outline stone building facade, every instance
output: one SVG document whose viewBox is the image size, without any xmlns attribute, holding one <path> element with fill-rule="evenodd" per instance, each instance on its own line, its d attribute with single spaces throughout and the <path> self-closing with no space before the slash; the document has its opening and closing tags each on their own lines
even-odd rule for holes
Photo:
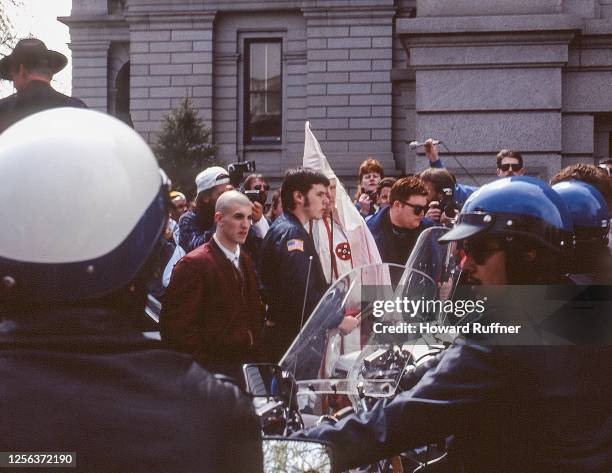
<svg viewBox="0 0 612 473">
<path fill-rule="evenodd" d="M 488 181 L 494 173 L 494 154 L 502 147 L 523 151 L 529 171 L 547 178 L 562 166 L 578 161 L 588 162 L 610 154 L 612 122 L 612 0 L 246 0 L 73 0 L 72 16 L 60 19 L 70 27 L 73 60 L 73 92 L 93 108 L 114 114 L 130 122 L 150 142 L 154 142 L 162 117 L 187 95 L 212 131 L 219 157 L 227 162 L 255 159 L 261 172 L 278 179 L 287 168 L 301 163 L 305 120 L 309 121 L 338 174 L 352 180 L 362 159 L 376 156 L 390 173 L 415 172 L 427 166 L 423 157 L 408 149 L 406 141 L 432 136 L 444 140 L 442 156 L 447 166 L 467 183 Z"/>
</svg>

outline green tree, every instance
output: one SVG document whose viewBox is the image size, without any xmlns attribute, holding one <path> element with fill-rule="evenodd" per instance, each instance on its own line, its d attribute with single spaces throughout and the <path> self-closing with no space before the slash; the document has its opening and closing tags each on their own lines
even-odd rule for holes
<svg viewBox="0 0 612 473">
<path fill-rule="evenodd" d="M 193 108 L 189 99 L 185 98 L 178 107 L 164 117 L 162 127 L 155 145 L 154 150 L 160 165 L 172 180 L 173 189 L 180 190 L 192 198 L 195 193 L 195 176 L 202 170 L 210 166 L 224 164 L 214 158 L 217 146 L 211 142 L 210 130 L 206 126 Z"/>
<path fill-rule="evenodd" d="M 9 54 L 17 41 L 16 32 L 9 16 L 8 8 L 12 8 L 8 4 L 12 4 L 14 10 L 23 5 L 21 0 L 2 0 L 0 3 L 0 57 Z"/>
</svg>

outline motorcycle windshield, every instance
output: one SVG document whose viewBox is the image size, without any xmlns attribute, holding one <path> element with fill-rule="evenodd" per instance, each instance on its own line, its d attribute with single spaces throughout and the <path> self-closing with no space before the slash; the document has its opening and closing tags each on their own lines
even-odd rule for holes
<svg viewBox="0 0 612 473">
<path fill-rule="evenodd" d="M 298 385 L 298 394 L 343 394 L 351 396 L 388 397 L 394 394 L 411 354 L 413 359 L 421 352 L 429 350 L 429 343 L 410 333 L 381 333 L 380 327 L 401 325 L 404 320 L 437 320 L 440 314 L 424 310 L 407 315 L 403 309 L 412 302 L 451 296 L 454 282 L 456 258 L 451 254 L 454 249 L 436 240 L 449 230 L 440 226 L 423 231 L 418 240 L 406 266 L 386 263 L 358 267 L 341 277 L 328 289 L 281 361 L 282 367 L 293 373 Z"/>
</svg>

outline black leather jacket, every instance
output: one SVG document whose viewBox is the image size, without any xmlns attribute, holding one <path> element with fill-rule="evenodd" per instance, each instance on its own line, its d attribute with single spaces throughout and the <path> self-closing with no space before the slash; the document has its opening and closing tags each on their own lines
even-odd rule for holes
<svg viewBox="0 0 612 473">
<path fill-rule="evenodd" d="M 335 426 L 322 426 L 301 434 L 305 437 L 331 441 L 335 446 L 339 467 L 365 465 L 379 459 L 453 435 L 453 443 L 449 452 L 452 470 L 471 472 L 569 472 L 612 471 L 612 346 L 484 346 L 472 341 L 461 340 L 444 352 L 437 366 L 428 371 L 414 388 L 399 395 L 387 405 L 380 404 L 368 415 L 348 417 Z"/>
<path fill-rule="evenodd" d="M 117 314 L 103 310 L 89 309 L 71 309 L 0 319 L 0 408 L 2 415 L 0 426 L 0 451 L 63 451 L 76 452 L 77 471 L 230 472 L 262 472 L 262 452 L 260 428 L 249 399 L 234 385 L 217 379 L 194 362 L 190 356 L 162 349 L 158 342 L 145 339 L 140 333 L 132 331 Z"/>
</svg>

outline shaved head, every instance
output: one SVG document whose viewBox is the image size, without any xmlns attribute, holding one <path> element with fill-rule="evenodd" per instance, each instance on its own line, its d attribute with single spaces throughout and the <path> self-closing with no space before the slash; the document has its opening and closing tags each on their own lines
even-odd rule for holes
<svg viewBox="0 0 612 473">
<path fill-rule="evenodd" d="M 217 200 L 215 207 L 215 212 L 218 212 L 224 215 L 231 209 L 237 206 L 246 206 L 251 207 L 252 205 L 250 200 L 243 193 L 233 190 L 224 192 Z"/>
</svg>

